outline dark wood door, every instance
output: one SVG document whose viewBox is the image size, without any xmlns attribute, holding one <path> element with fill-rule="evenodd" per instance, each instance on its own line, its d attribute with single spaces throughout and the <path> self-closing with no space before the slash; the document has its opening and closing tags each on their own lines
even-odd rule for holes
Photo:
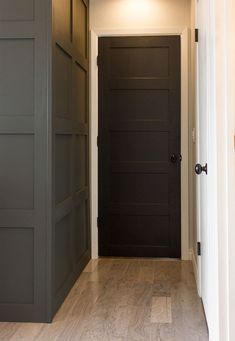
<svg viewBox="0 0 235 341">
<path fill-rule="evenodd" d="M 99 45 L 99 255 L 104 256 L 177 257 L 181 257 L 181 213 L 180 176 L 180 36 L 165 36 L 163 37 L 127 37 L 99 38 Z"/>
</svg>

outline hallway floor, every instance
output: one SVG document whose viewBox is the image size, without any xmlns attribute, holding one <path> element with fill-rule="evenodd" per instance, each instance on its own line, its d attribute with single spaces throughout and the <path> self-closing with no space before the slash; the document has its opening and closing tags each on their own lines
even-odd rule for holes
<svg viewBox="0 0 235 341">
<path fill-rule="evenodd" d="M 67 341 L 71 340 L 92 341 L 198 341 L 208 341 L 208 335 L 202 306 L 197 294 L 195 281 L 191 262 L 137 259 L 120 259 L 102 258 L 96 261 L 91 261 L 76 283 L 63 305 L 57 314 L 52 324 L 30 324 L 0 323 L 0 340 L 9 341 L 25 340 L 49 341 L 56 340 Z"/>
</svg>

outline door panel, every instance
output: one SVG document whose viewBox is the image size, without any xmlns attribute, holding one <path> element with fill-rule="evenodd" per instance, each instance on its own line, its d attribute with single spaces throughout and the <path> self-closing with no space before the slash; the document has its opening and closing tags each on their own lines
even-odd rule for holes
<svg viewBox="0 0 235 341">
<path fill-rule="evenodd" d="M 47 101 L 48 95 L 47 31 L 48 19 L 44 14 L 49 12 L 50 5 L 48 1 L 40 0 L 30 0 L 14 1 L 2 0 L 0 4 L 0 73 L 1 77 L 0 86 L 0 211 L 0 321 L 30 321 L 34 322 L 46 321 L 46 282 L 47 228 L 48 224 L 47 213 L 47 177 L 48 173 L 47 158 L 47 123 L 49 114 Z"/>
<path fill-rule="evenodd" d="M 122 47 L 111 49 L 110 54 L 110 64 L 111 68 L 110 71 L 112 77 L 168 77 L 169 73 L 169 49 L 166 47 L 150 47 L 146 48 L 133 46 L 135 47 Z"/>
<path fill-rule="evenodd" d="M 131 37 L 99 38 L 99 45 L 99 254 L 114 256 L 138 256 L 181 257 L 180 196 L 180 38 L 176 36 L 166 37 Z M 175 163 L 170 162 L 170 153 L 175 153 L 177 159 Z"/>
<path fill-rule="evenodd" d="M 164 144 L 168 150 L 168 134 L 165 132 L 135 132 L 119 132 L 112 134 L 111 139 L 111 146 L 112 148 L 111 153 L 112 161 L 116 162 L 129 161 L 159 161 L 164 160 L 166 163 L 168 160 L 167 155 L 161 145 Z"/>
<path fill-rule="evenodd" d="M 156 122 L 168 120 L 168 110 L 169 94 L 168 90 L 135 90 L 126 90 L 117 90 L 114 92 L 110 93 L 111 100 L 113 104 L 111 115 L 111 121 L 116 120 L 116 121 L 143 120 L 155 120 Z M 158 110 L 154 110 L 157 106 Z"/>
</svg>

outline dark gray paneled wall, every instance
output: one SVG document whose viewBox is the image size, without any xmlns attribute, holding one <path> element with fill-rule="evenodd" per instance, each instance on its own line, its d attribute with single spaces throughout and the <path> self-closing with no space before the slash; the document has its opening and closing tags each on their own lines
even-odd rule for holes
<svg viewBox="0 0 235 341">
<path fill-rule="evenodd" d="M 88 71 L 89 67 L 88 58 L 88 2 L 84 0 L 53 0 L 53 130 L 54 174 L 54 206 L 53 247 L 53 285 L 52 289 L 53 297 L 53 311 L 57 310 L 71 286 L 90 258 L 89 200 L 89 178 L 88 159 L 89 155 L 88 132 L 88 84 L 89 76 Z"/>
<path fill-rule="evenodd" d="M 88 2 L 80 0 L 0 0 L 0 191 L 0 321 L 50 321 L 54 313 L 62 302 L 78 275 L 90 258 L 89 203 L 88 156 Z"/>
<path fill-rule="evenodd" d="M 47 320 L 46 302 L 47 298 L 46 265 L 46 229 L 48 228 L 46 219 L 47 201 L 47 127 L 48 111 L 47 62 L 48 58 L 47 43 L 47 26 L 48 0 L 0 0 L 0 166 L 0 321 L 43 321 Z"/>
</svg>

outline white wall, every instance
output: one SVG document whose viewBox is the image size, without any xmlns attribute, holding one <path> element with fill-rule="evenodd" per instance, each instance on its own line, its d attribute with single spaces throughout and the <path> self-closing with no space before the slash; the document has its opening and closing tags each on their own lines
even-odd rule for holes
<svg viewBox="0 0 235 341">
<path fill-rule="evenodd" d="M 234 35 L 235 33 L 235 23 L 234 19 L 235 15 L 235 4 L 234 0 L 228 0 L 227 3 L 226 21 L 227 25 L 225 28 L 227 39 L 227 47 L 228 51 L 227 60 L 227 89 L 228 101 L 227 105 L 228 111 L 227 129 L 228 161 L 228 235 L 227 233 L 228 239 L 228 291 L 227 295 L 228 305 L 228 313 L 229 339 L 230 341 L 235 340 L 235 249 L 234 245 L 235 237 L 235 94 L 235 41 Z"/>
<path fill-rule="evenodd" d="M 90 0 L 90 24 L 92 29 L 96 28 L 115 29 L 150 27 L 173 27 L 177 26 L 184 27 L 190 27 L 190 0 Z"/>
<path fill-rule="evenodd" d="M 235 24 L 234 20 L 235 12 L 235 4 L 234 0 L 220 1 L 222 0 L 215 0 L 215 11 L 216 15 L 215 22 L 216 58 L 216 106 L 217 128 L 217 139 L 219 141 L 217 168 L 218 166 L 218 205 L 219 209 L 217 213 L 218 225 L 218 249 L 219 283 L 220 327 L 220 341 L 231 341 L 235 340 L 235 249 L 234 245 L 235 237 L 235 136 L 235 66 L 234 62 L 235 58 Z"/>
</svg>

